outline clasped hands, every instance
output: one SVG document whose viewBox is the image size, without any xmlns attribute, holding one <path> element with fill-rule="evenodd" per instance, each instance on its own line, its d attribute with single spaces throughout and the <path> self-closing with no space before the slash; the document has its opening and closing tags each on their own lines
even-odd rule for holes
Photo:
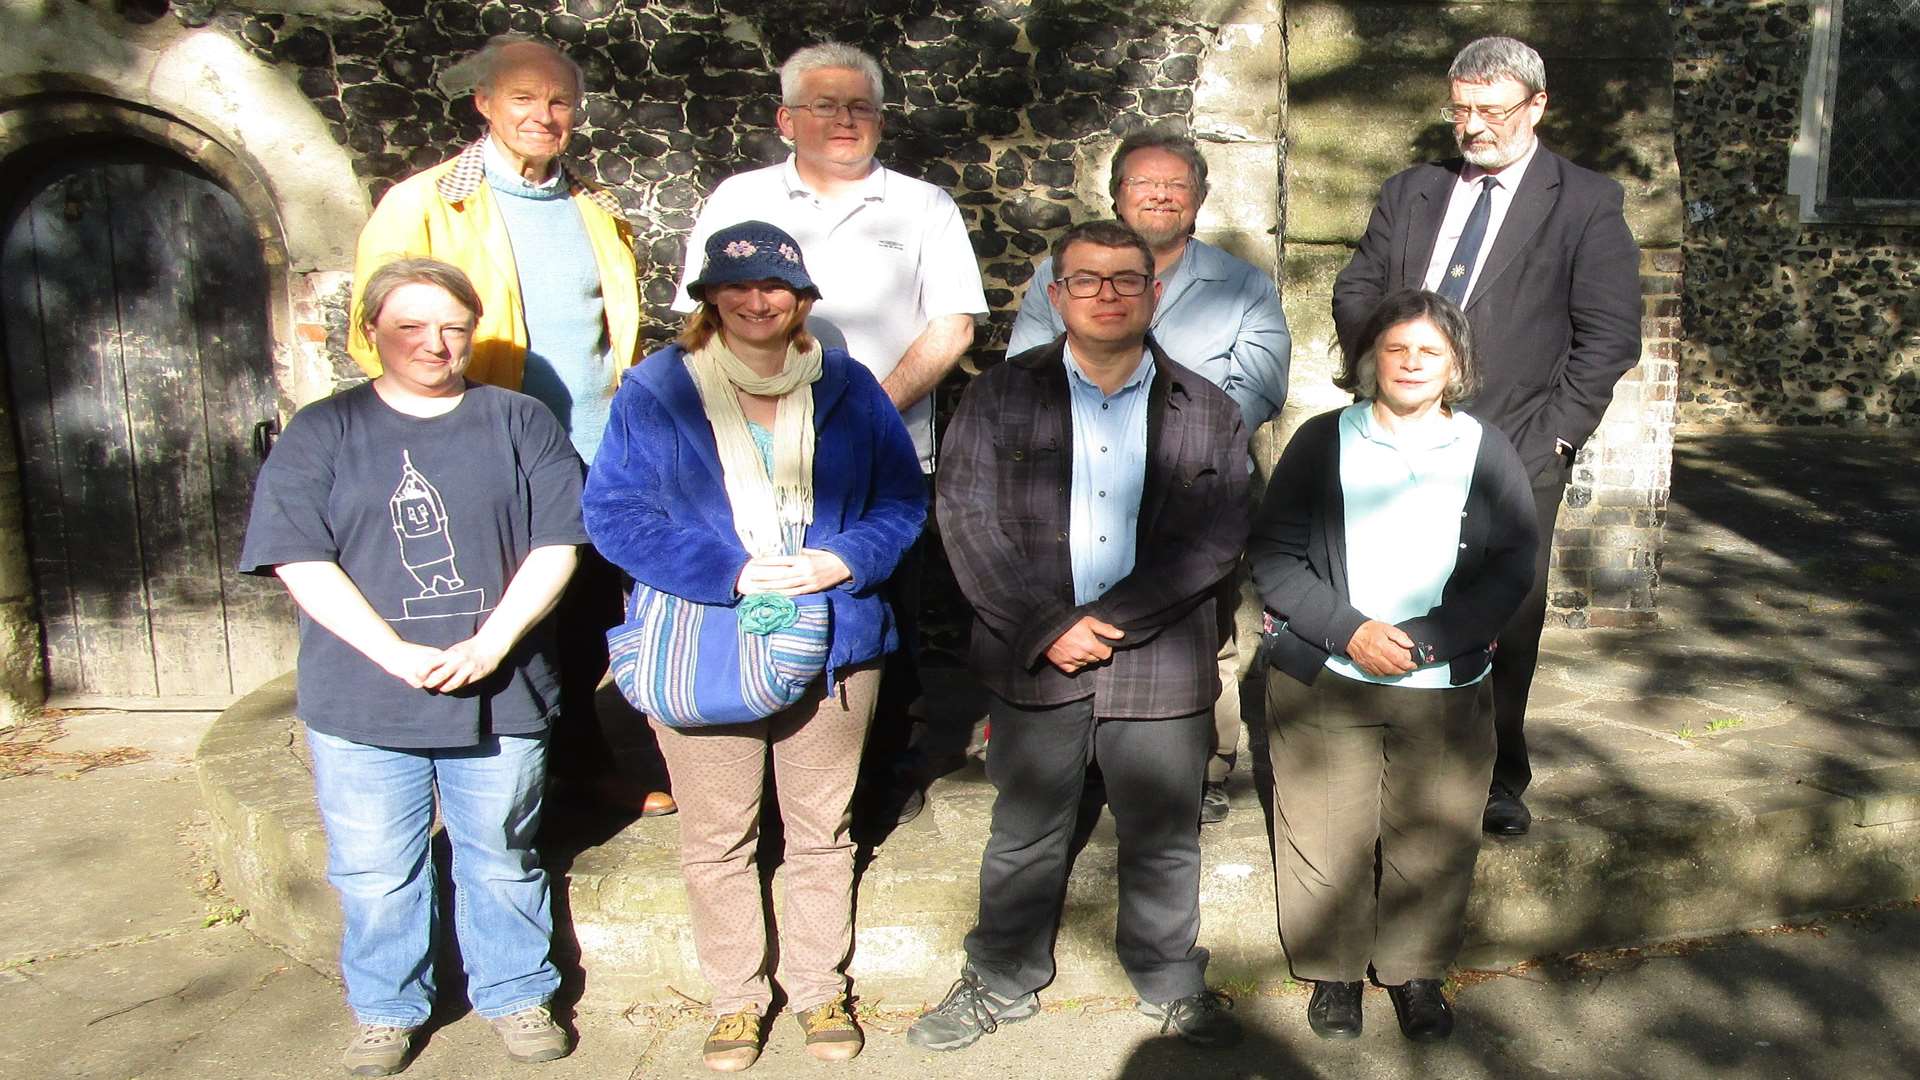
<svg viewBox="0 0 1920 1080">
<path fill-rule="evenodd" d="M 1072 675 L 1087 667 L 1106 661 L 1112 656 L 1113 649 L 1109 642 L 1121 640 L 1125 635 L 1123 630 L 1090 615 L 1082 617 L 1048 647 L 1045 658 L 1064 674 Z"/>
<path fill-rule="evenodd" d="M 736 592 L 742 596 L 761 593 L 795 596 L 820 592 L 843 583 L 852 577 L 851 569 L 836 555 L 822 549 L 804 548 L 795 555 L 760 556 L 750 559 L 742 569 L 735 583 Z"/>
<path fill-rule="evenodd" d="M 1389 677 L 1409 673 L 1417 668 L 1412 653 L 1415 643 L 1409 635 L 1394 625 L 1371 619 L 1363 623 L 1354 633 L 1347 646 L 1347 656 L 1365 673 L 1379 677 Z"/>
<path fill-rule="evenodd" d="M 439 648 L 398 640 L 388 645 L 377 659 L 383 669 L 413 688 L 448 693 L 481 681 L 496 670 L 512 645 L 499 646 L 487 639 L 483 633 L 444 648 Z"/>
</svg>

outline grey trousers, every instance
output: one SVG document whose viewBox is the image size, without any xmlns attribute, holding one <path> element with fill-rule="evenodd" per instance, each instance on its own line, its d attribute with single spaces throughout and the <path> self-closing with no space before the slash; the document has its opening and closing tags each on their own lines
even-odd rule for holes
<svg viewBox="0 0 1920 1080">
<path fill-rule="evenodd" d="M 1270 746 L 1274 774 L 1276 886 L 1282 942 L 1295 978 L 1318 981 L 1360 981 L 1370 963 L 1380 984 L 1397 985 L 1412 978 L 1441 978 L 1461 946 L 1465 910 L 1481 838 L 1480 824 L 1496 751 L 1489 680 L 1463 687 L 1424 689 L 1371 684 L 1324 671 L 1311 688 L 1277 671 L 1269 676 L 1267 710 L 1274 723 Z"/>
<path fill-rule="evenodd" d="M 978 919 L 964 942 L 969 961 L 991 991 L 1012 998 L 1043 988 L 1054 978 L 1053 941 L 1061 915 L 1072 838 L 1088 764 L 1099 761 L 1119 846 L 1116 954 L 1142 1000 L 1162 1004 L 1203 991 L 1207 951 L 1197 946 L 1200 857 L 1197 823 L 1202 780 L 1212 741 L 1210 712 L 1159 720 L 1105 720 L 1097 718 L 1095 698 L 1039 710 L 1014 706 L 996 697 L 991 701 L 992 744 L 986 770 L 997 791 L 989 840 L 981 865 Z"/>
</svg>

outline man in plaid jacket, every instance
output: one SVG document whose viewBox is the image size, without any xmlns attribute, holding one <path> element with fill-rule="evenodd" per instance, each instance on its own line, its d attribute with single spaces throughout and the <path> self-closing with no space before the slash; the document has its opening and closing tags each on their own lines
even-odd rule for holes
<svg viewBox="0 0 1920 1080">
<path fill-rule="evenodd" d="M 933 1050 L 957 1049 L 1037 1010 L 1036 992 L 1053 978 L 1052 946 L 1088 763 L 1100 763 L 1119 840 L 1118 955 L 1141 998 L 1140 1009 L 1196 1045 L 1228 1045 L 1240 1031 L 1203 979 L 1208 952 L 1198 946 L 1199 798 L 1212 740 L 1212 705 L 1217 692 L 1215 586 L 1232 571 L 1247 535 L 1247 438 L 1239 409 L 1225 393 L 1166 355 L 1146 333 L 1161 289 L 1147 242 L 1119 221 L 1075 225 L 1055 244 L 1048 295 L 1067 328 L 1059 339 L 1015 356 L 973 381 L 946 435 L 937 508 L 941 534 L 959 584 L 974 608 L 970 667 L 992 693 L 993 748 L 987 771 L 998 792 L 982 868 L 978 922 L 966 940 L 967 964 L 947 1000 L 912 1025 L 910 1041 Z"/>
</svg>

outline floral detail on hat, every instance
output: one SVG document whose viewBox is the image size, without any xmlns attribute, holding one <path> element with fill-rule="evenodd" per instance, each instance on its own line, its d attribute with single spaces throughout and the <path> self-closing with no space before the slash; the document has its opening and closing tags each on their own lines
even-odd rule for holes
<svg viewBox="0 0 1920 1080">
<path fill-rule="evenodd" d="M 799 253 L 789 245 L 783 244 L 778 248 L 778 252 L 782 258 L 788 262 L 798 264 L 800 261 Z"/>
<path fill-rule="evenodd" d="M 730 242 L 723 251 L 727 256 L 735 258 L 745 258 L 753 255 L 759 250 L 753 242 L 743 239 Z"/>
</svg>

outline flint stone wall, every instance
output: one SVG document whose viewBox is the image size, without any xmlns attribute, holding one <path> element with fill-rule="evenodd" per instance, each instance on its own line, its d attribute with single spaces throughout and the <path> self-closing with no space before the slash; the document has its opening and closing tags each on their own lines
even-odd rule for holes
<svg viewBox="0 0 1920 1080">
<path fill-rule="evenodd" d="M 1920 230 L 1910 227 L 1799 222 L 1799 199 L 1786 191 L 1789 157 L 1796 137 L 1812 33 L 1808 0 L 1746 0 L 1734 3 L 1687 0 L 1674 6 L 1675 135 L 1686 192 L 1685 260 L 1678 420 L 1684 423 L 1904 427 L 1920 422 Z"/>
</svg>

